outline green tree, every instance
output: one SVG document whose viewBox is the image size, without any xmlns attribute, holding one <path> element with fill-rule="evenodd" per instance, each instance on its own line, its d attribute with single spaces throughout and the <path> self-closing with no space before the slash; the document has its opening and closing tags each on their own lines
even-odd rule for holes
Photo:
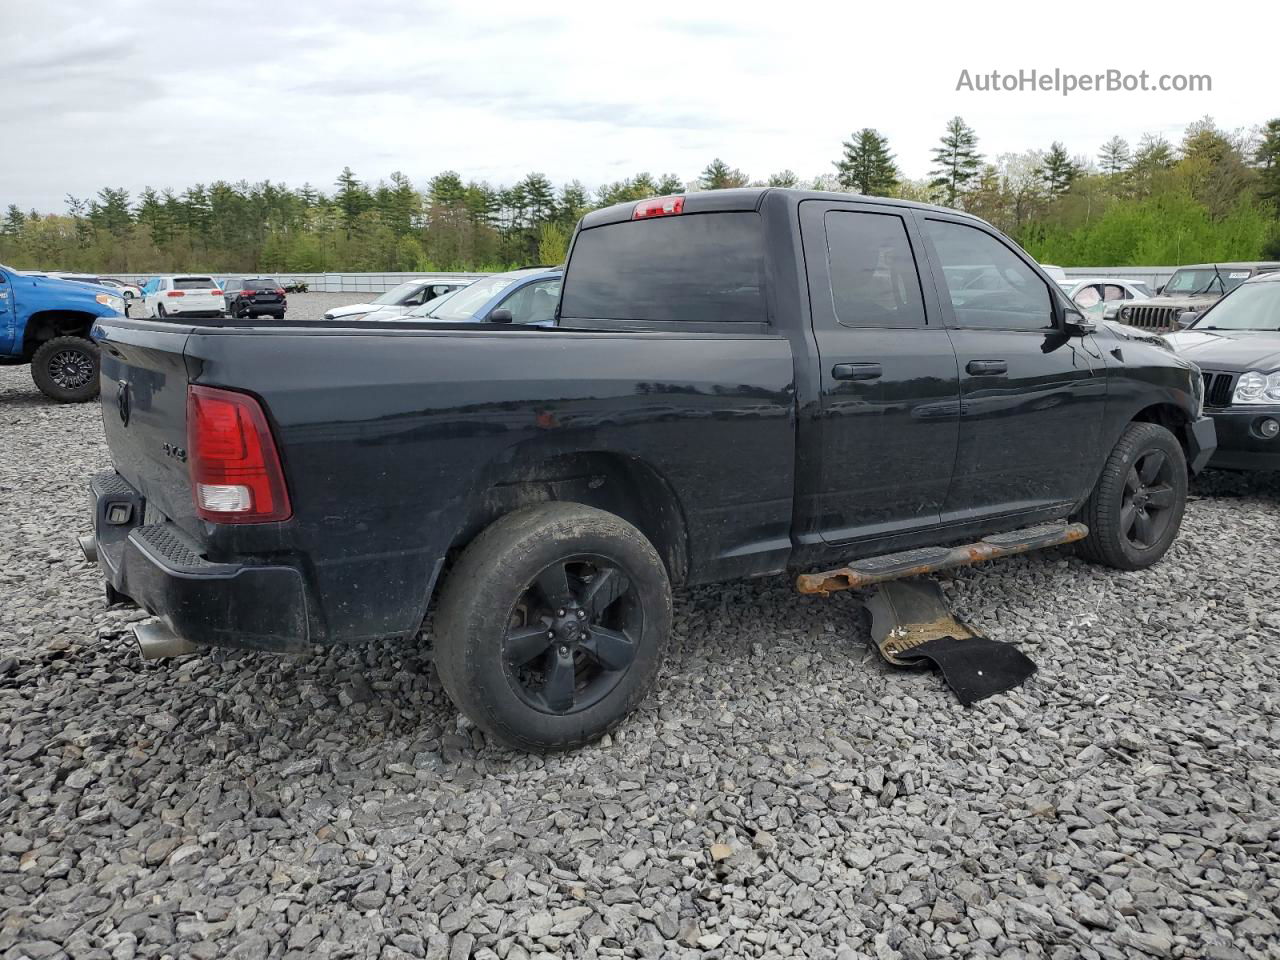
<svg viewBox="0 0 1280 960">
<path fill-rule="evenodd" d="M 698 181 L 700 189 L 709 190 L 722 189 L 746 186 L 750 178 L 740 170 L 730 167 L 719 158 L 715 158 L 702 172 Z"/>
<path fill-rule="evenodd" d="M 1098 156 L 1099 164 L 1104 174 L 1113 176 L 1118 175 L 1126 171 L 1132 159 L 1128 141 L 1117 135 L 1105 142 L 1100 149 Z"/>
<path fill-rule="evenodd" d="M 1049 197 L 1055 199 L 1065 193 L 1081 173 L 1080 168 L 1070 157 L 1062 143 L 1055 140 L 1044 157 L 1041 174 Z"/>
<path fill-rule="evenodd" d="M 771 187 L 790 188 L 795 188 L 799 186 L 799 177 L 795 172 L 789 169 L 784 170 L 770 175 L 766 184 Z"/>
<path fill-rule="evenodd" d="M 0 228 L 0 233 L 10 237 L 20 237 L 27 218 L 16 204 L 9 204 L 7 208 L 5 218 Z"/>
<path fill-rule="evenodd" d="M 840 185 L 861 194 L 875 196 L 890 196 L 898 184 L 899 176 L 886 138 L 871 128 L 864 128 L 843 143 L 843 156 L 835 164 Z"/>
<path fill-rule="evenodd" d="M 339 212 L 346 237 L 350 239 L 357 226 L 360 215 L 372 206 L 372 198 L 368 190 L 357 178 L 349 166 L 345 166 L 335 182 L 337 189 L 334 199 Z"/>
<path fill-rule="evenodd" d="M 1260 196 L 1275 202 L 1280 209 L 1280 117 L 1267 122 L 1262 131 L 1259 143 L 1255 153 L 1254 161 L 1259 171 Z"/>
<path fill-rule="evenodd" d="M 956 115 L 948 124 L 938 147 L 933 148 L 934 167 L 931 171 L 930 186 L 940 192 L 945 205 L 955 207 L 970 184 L 978 174 L 983 159 L 977 148 L 978 139 L 974 130 L 960 117 Z"/>
</svg>

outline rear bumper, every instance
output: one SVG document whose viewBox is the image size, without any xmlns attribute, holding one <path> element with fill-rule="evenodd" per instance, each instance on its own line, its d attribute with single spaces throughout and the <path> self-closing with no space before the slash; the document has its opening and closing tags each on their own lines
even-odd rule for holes
<svg viewBox="0 0 1280 960">
<path fill-rule="evenodd" d="M 94 537 L 98 565 L 110 586 L 162 620 L 174 634 L 198 644 L 292 652 L 304 649 L 309 643 L 306 595 L 301 571 L 291 566 L 217 563 L 204 559 L 191 539 L 171 522 L 144 523 L 145 501 L 120 475 L 110 472 L 97 475 L 89 484 L 94 513 Z"/>
<path fill-rule="evenodd" d="M 1229 408 L 1211 411 L 1210 416 L 1216 425 L 1218 444 L 1208 465 L 1214 468 L 1242 470 L 1280 470 L 1280 437 L 1266 438 L 1260 430 L 1260 424 L 1268 419 L 1280 422 L 1280 406 L 1254 406 L 1246 408 Z"/>
<path fill-rule="evenodd" d="M 1218 438 L 1215 421 L 1210 417 L 1203 417 L 1188 424 L 1185 428 L 1185 435 L 1188 453 L 1188 466 L 1192 474 L 1198 474 L 1210 463 L 1218 444 Z"/>
</svg>

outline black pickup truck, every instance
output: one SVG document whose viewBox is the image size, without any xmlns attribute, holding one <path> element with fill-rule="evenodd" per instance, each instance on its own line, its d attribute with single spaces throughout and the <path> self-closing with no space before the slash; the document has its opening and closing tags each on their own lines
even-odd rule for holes
<svg viewBox="0 0 1280 960">
<path fill-rule="evenodd" d="M 805 570 L 842 561 L 884 572 L 926 568 L 937 548 L 984 538 L 1044 542 L 1054 523 L 1076 519 L 1092 531 L 1078 546 L 1091 560 L 1133 570 L 1162 557 L 1180 527 L 1188 476 L 1214 451 L 1198 370 L 1141 332 L 1085 320 L 1022 250 L 979 219 L 937 207 L 806 191 L 746 189 L 696 193 L 604 208 L 584 216 L 572 241 L 554 326 L 412 322 L 159 325 L 123 318 L 100 321 L 103 421 L 116 470 L 92 479 L 96 534 L 83 545 L 99 562 L 112 599 L 131 598 L 162 621 L 137 631 L 146 655 L 167 655 L 212 644 L 288 652 L 319 644 L 416 634 L 434 601 L 433 646 L 440 679 L 458 706 L 491 735 L 525 749 L 562 748 L 600 736 L 645 697 L 660 669 L 671 621 L 671 586 Z"/>
</svg>

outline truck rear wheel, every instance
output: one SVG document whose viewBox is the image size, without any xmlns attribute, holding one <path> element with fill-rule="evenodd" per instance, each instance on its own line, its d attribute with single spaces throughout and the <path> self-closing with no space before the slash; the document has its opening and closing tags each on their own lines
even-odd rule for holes
<svg viewBox="0 0 1280 960">
<path fill-rule="evenodd" d="M 501 518 L 481 533 L 463 553 L 443 589 L 435 622 L 435 663 L 444 688 L 461 711 L 496 740 L 519 749 L 543 752 L 571 748 L 601 737 L 641 703 L 655 683 L 669 641 L 672 612 L 670 585 L 665 567 L 651 543 L 636 528 L 612 514 L 584 505 L 554 502 L 524 508 Z"/>
<path fill-rule="evenodd" d="M 1129 424 L 1111 453 L 1096 484 L 1078 518 L 1090 527 L 1090 535 L 1078 544 L 1078 552 L 1087 560 L 1124 570 L 1143 569 L 1162 559 L 1177 535 L 1185 509 L 1188 475 L 1185 455 L 1176 437 L 1166 428 L 1155 423 L 1137 422 Z"/>
<path fill-rule="evenodd" d="M 95 398 L 99 391 L 99 348 L 90 339 L 74 336 L 62 336 L 47 341 L 36 350 L 31 361 L 32 378 L 38 389 L 49 398 L 62 403 L 86 402 Z"/>
</svg>

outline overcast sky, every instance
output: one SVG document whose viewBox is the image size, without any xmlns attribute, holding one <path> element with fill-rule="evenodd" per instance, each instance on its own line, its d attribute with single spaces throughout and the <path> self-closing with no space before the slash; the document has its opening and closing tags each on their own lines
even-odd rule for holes
<svg viewBox="0 0 1280 960">
<path fill-rule="evenodd" d="M 1135 141 L 1144 132 L 1162 133 L 1176 142 L 1187 123 L 1210 112 L 1224 128 L 1252 127 L 1280 113 L 1274 78 L 1274 3 L 1239 3 L 1215 12 L 1081 0 L 1071 4 L 777 3 L 765 6 L 680 2 L 435 3 L 404 0 L 312 0 L 305 4 L 249 0 L 192 4 L 167 0 L 0 0 L 5 52 L 1 58 L 0 204 L 63 212 L 65 194 L 90 195 L 102 186 L 181 188 L 197 182 L 267 179 L 328 189 L 344 164 L 370 182 L 401 169 L 418 185 L 445 168 L 498 185 L 538 170 L 558 184 L 577 177 L 591 187 L 645 170 L 693 179 L 714 155 L 758 178 L 788 167 L 807 179 L 828 171 L 849 132 L 868 125 L 886 134 L 906 176 L 922 177 L 946 120 L 959 113 L 974 127 L 988 156 L 1064 141 L 1071 153 L 1090 155 L 1113 133 Z M 1015 72 L 1021 68 L 1089 73 L 1111 69 L 1211 73 L 1212 93 L 979 93 L 955 90 L 960 70 Z"/>
</svg>

